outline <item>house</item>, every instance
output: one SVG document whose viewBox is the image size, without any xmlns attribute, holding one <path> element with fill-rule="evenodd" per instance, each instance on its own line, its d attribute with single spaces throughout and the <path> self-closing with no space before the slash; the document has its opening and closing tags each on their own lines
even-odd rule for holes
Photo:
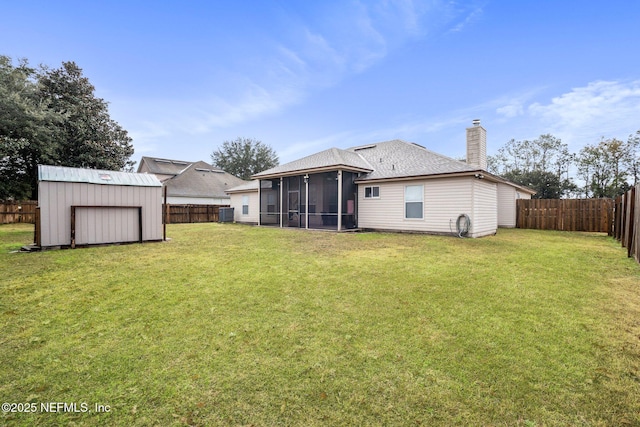
<svg viewBox="0 0 640 427">
<path fill-rule="evenodd" d="M 467 161 L 463 162 L 435 153 L 417 144 L 399 140 L 395 140 L 344 149 L 332 148 L 273 168 L 254 175 L 254 181 L 228 190 L 235 213 L 235 221 L 283 227 L 342 230 L 359 228 L 364 229 L 464 235 L 478 237 L 495 234 L 499 226 L 515 227 L 515 202 L 517 198 L 531 198 L 535 191 L 515 184 L 486 171 L 486 131 L 477 119 L 467 131 Z"/>
<path fill-rule="evenodd" d="M 195 204 L 218 205 L 229 205 L 230 197 L 225 191 L 231 188 L 246 183 L 245 181 L 202 161 L 194 162 L 147 157 L 142 157 L 138 169 L 139 173 L 154 174 L 167 189 L 167 204 Z"/>
<path fill-rule="evenodd" d="M 162 184 L 154 175 L 56 166 L 38 165 L 38 198 L 39 218 L 36 223 L 36 246 L 41 248 L 60 247 L 132 242 L 158 241 L 163 239 L 162 214 Z"/>
</svg>

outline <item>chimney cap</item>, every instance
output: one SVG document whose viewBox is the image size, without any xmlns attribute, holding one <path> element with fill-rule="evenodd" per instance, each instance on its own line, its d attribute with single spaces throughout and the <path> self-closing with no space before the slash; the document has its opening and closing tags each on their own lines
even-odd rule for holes
<svg viewBox="0 0 640 427">
<path fill-rule="evenodd" d="M 473 125 L 475 126 L 479 126 L 481 121 L 479 120 L 481 119 L 474 119 L 472 122 Z"/>
</svg>

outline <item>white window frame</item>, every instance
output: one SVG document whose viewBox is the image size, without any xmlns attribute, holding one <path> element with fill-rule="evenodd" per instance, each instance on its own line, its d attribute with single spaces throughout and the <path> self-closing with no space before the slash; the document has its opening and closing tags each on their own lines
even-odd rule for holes
<svg viewBox="0 0 640 427">
<path fill-rule="evenodd" d="M 364 187 L 364 198 L 367 199 L 376 199 L 380 198 L 380 187 L 378 186 L 368 186 Z M 370 194 L 371 195 L 367 196 L 367 191 L 369 189 Z M 375 195 L 375 192 L 376 188 L 378 193 L 379 194 Z"/>
<path fill-rule="evenodd" d="M 404 220 L 424 220 L 424 184 L 419 184 L 417 185 L 406 185 L 404 188 Z M 407 203 L 420 203 L 421 207 L 420 212 L 420 217 L 407 217 Z M 420 196 L 419 201 L 416 197 L 414 201 L 414 199 L 408 198 L 408 194 L 409 188 L 420 188 L 419 192 Z M 413 190 L 417 195 L 418 191 L 417 190 Z"/>
<path fill-rule="evenodd" d="M 244 217 L 245 216 L 249 215 L 249 196 L 247 195 L 242 195 L 242 209 L 241 213 Z"/>
</svg>

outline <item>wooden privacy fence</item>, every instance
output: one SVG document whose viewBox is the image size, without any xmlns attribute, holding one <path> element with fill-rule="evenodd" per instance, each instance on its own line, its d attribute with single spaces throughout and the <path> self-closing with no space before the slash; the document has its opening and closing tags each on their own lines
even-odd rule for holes
<svg viewBox="0 0 640 427">
<path fill-rule="evenodd" d="M 518 199 L 516 207 L 517 213 L 516 226 L 519 228 L 549 230 L 598 232 L 605 232 L 610 233 L 613 220 L 614 199 Z"/>
<path fill-rule="evenodd" d="M 165 223 L 188 223 L 211 222 L 219 222 L 219 209 L 222 207 L 228 207 L 228 205 L 196 205 L 174 204 L 166 204 L 162 206 L 165 213 Z"/>
<path fill-rule="evenodd" d="M 0 224 L 23 223 L 35 223 L 35 214 L 38 201 L 16 201 L 0 202 Z"/>
<path fill-rule="evenodd" d="M 640 209 L 635 208 L 640 205 L 640 185 L 634 187 L 621 196 L 615 199 L 615 218 L 611 235 L 621 242 L 622 246 L 626 248 L 628 257 L 634 257 L 636 261 L 640 262 L 640 240 L 638 234 L 640 234 Z"/>
</svg>

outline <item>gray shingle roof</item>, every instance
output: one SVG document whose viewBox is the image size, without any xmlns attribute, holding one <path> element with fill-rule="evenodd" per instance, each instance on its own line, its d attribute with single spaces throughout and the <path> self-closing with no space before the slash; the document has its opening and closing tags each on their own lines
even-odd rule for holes
<svg viewBox="0 0 640 427">
<path fill-rule="evenodd" d="M 239 192 L 252 191 L 256 191 L 257 193 L 258 187 L 258 180 L 253 180 L 245 183 L 228 189 L 227 193 Z"/>
<path fill-rule="evenodd" d="M 358 181 L 434 175 L 479 171 L 479 167 L 470 165 L 464 162 L 436 153 L 416 144 L 400 140 L 393 140 L 364 146 L 348 148 L 348 150 L 358 154 L 373 166 L 371 172 L 360 177 Z"/>
<path fill-rule="evenodd" d="M 165 175 L 177 175 L 187 167 L 195 162 L 157 158 L 142 156 L 138 169 L 139 173 L 144 163 L 149 170 L 149 173 Z"/>
<path fill-rule="evenodd" d="M 336 148 L 331 148 L 315 154 L 284 164 L 253 175 L 253 177 L 258 178 L 274 175 L 285 175 L 294 172 L 303 172 L 316 169 L 339 167 L 365 171 L 369 171 L 373 170 L 370 164 L 362 157 L 353 151 L 349 151 Z"/>
<path fill-rule="evenodd" d="M 167 188 L 167 195 L 177 197 L 204 197 L 227 198 L 226 190 L 247 183 L 247 182 L 235 176 L 216 168 L 205 162 L 200 161 L 192 164 L 180 174 L 164 182 Z"/>
</svg>

